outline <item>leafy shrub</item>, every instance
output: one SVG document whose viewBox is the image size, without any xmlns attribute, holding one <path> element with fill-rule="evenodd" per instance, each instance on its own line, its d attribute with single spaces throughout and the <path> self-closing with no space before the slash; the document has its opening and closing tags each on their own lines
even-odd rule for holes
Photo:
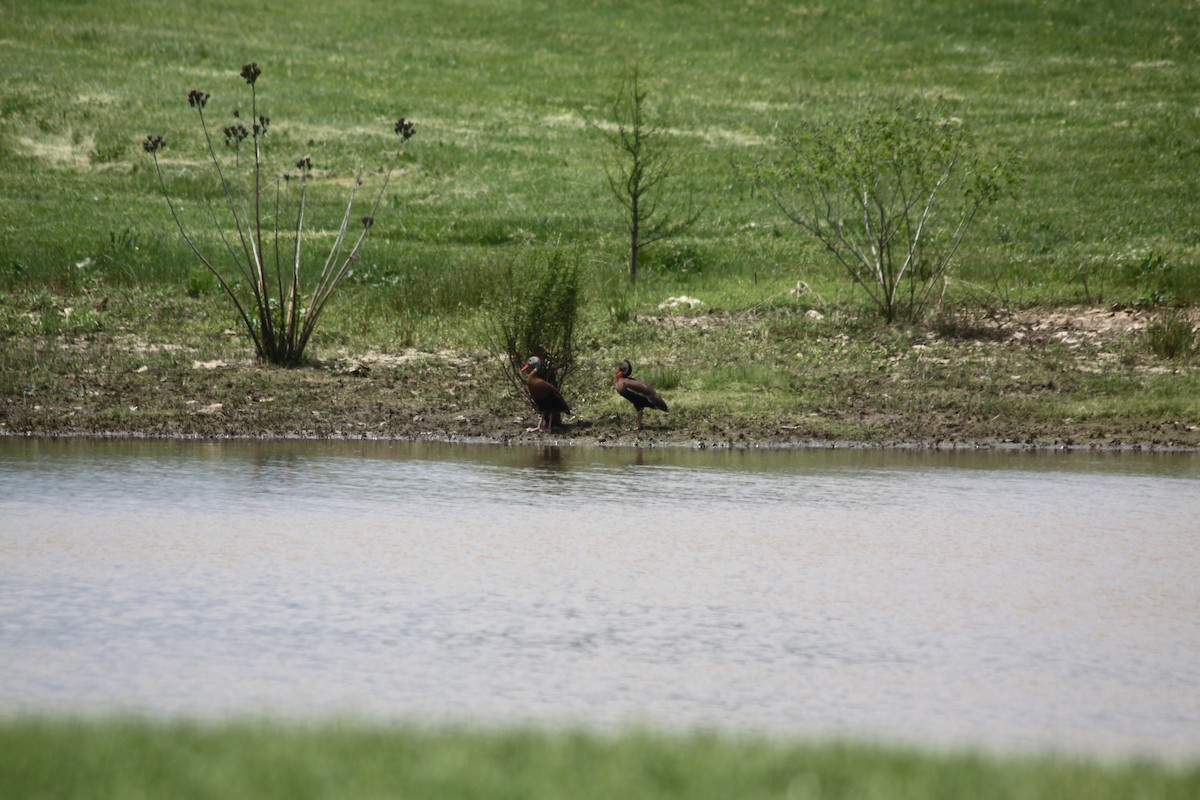
<svg viewBox="0 0 1200 800">
<path fill-rule="evenodd" d="M 575 252 L 556 248 L 531 250 L 504 265 L 501 296 L 493 316 L 492 333 L 493 348 L 504 363 L 506 373 L 523 394 L 523 380 L 520 370 L 529 356 L 537 356 L 543 364 L 542 376 L 561 390 L 568 382 L 575 366 L 577 343 L 577 323 L 582 305 L 579 258 Z"/>
<path fill-rule="evenodd" d="M 836 259 L 889 322 L 919 319 L 952 269 L 958 248 L 981 209 L 1006 194 L 1017 179 L 1010 168 L 1016 157 L 1007 154 L 992 161 L 964 127 L 938 103 L 915 103 L 881 111 L 868 110 L 846 122 L 801 124 L 783 136 L 781 150 L 755 168 L 753 176 L 787 218 L 814 237 Z"/>
<path fill-rule="evenodd" d="M 1152 252 L 1138 261 L 1129 263 L 1125 270 L 1127 279 L 1133 286 L 1137 293 L 1133 303 L 1136 307 L 1145 308 L 1156 306 L 1172 300 L 1171 294 L 1167 284 L 1167 277 L 1170 271 L 1170 265 L 1162 254 Z"/>
</svg>

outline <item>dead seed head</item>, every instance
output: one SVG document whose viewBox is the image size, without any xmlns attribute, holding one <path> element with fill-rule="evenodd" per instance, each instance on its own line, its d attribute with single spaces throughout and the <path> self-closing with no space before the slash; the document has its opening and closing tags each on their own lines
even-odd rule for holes
<svg viewBox="0 0 1200 800">
<path fill-rule="evenodd" d="M 164 145 L 164 140 L 162 136 L 156 135 L 148 135 L 143 143 L 143 148 L 147 153 L 156 154 Z"/>
<path fill-rule="evenodd" d="M 249 134 L 248 130 L 242 123 L 237 124 L 225 127 L 223 130 L 226 145 L 235 146 L 245 139 Z"/>
<path fill-rule="evenodd" d="M 211 95 L 198 89 L 194 89 L 188 92 L 188 100 L 190 106 L 199 109 L 203 109 Z"/>
<path fill-rule="evenodd" d="M 256 62 L 252 62 L 243 66 L 240 73 L 242 78 L 250 85 L 254 85 L 257 79 L 261 75 L 261 71 Z"/>
<path fill-rule="evenodd" d="M 257 122 L 254 126 L 254 136 L 259 137 L 265 135 L 265 134 L 270 123 L 270 119 L 268 117 L 260 115 Z"/>
<path fill-rule="evenodd" d="M 300 158 L 296 163 L 296 168 L 306 173 L 311 171 L 313 166 L 311 158 L 307 156 Z"/>
<path fill-rule="evenodd" d="M 396 133 L 401 136 L 402 140 L 406 141 L 414 135 L 415 131 L 415 127 L 412 122 L 401 117 L 395 124 L 394 128 Z"/>
<path fill-rule="evenodd" d="M 364 216 L 362 219 L 362 223 L 365 228 L 369 228 L 373 225 L 374 221 L 373 217 L 369 216 Z"/>
</svg>

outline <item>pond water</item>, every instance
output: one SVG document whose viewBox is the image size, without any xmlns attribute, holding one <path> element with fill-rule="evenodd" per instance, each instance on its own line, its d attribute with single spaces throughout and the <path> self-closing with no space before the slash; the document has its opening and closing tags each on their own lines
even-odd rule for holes
<svg viewBox="0 0 1200 800">
<path fill-rule="evenodd" d="M 1200 758 L 1200 454 L 875 451 L 871 450 L 734 451 L 362 442 L 223 442 L 38 439 L 0 437 L 0 713 L 50 712 L 299 718 L 349 716 L 430 723 L 583 725 L 601 730 L 626 725 L 809 737 L 829 736 L 1005 751 L 1051 751 L 1109 757 Z"/>
</svg>

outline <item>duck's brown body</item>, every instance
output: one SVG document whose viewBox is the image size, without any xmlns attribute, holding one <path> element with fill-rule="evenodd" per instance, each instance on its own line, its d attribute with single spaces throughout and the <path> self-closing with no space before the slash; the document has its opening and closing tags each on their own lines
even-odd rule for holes
<svg viewBox="0 0 1200 800">
<path fill-rule="evenodd" d="M 668 408 L 666 403 L 656 390 L 647 384 L 631 377 L 632 369 L 630 362 L 624 361 L 617 366 L 614 376 L 614 387 L 619 394 L 633 404 L 637 412 L 636 423 L 637 429 L 641 430 L 643 426 L 643 411 L 647 408 L 652 408 L 666 412 Z"/>
<path fill-rule="evenodd" d="M 552 432 L 553 420 L 556 414 L 571 414 L 570 408 L 556 387 L 537 374 L 541 366 L 539 358 L 531 357 L 522 368 L 522 372 L 529 372 L 526 382 L 531 398 L 538 409 L 540 413 L 539 425 L 535 428 L 529 428 L 526 432 L 541 431 Z"/>
</svg>

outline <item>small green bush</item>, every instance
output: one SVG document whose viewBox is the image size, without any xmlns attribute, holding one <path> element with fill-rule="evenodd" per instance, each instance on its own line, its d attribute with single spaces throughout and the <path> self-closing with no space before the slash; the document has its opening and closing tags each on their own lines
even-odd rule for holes
<svg viewBox="0 0 1200 800">
<path fill-rule="evenodd" d="M 529 250 L 504 267 L 502 292 L 494 314 L 492 333 L 493 349 L 506 365 L 506 372 L 519 388 L 523 382 L 520 369 L 530 356 L 537 356 L 543 362 L 542 376 L 561 390 L 568 381 L 575 366 L 577 343 L 577 324 L 582 304 L 580 259 L 576 252 L 556 248 Z"/>
<path fill-rule="evenodd" d="M 194 268 L 188 273 L 186 281 L 186 292 L 189 297 L 197 298 L 214 290 L 217 286 L 217 280 L 207 269 L 201 268 Z"/>
<path fill-rule="evenodd" d="M 1011 194 L 1017 182 L 1017 154 L 983 147 L 943 101 L 919 101 L 892 106 L 867 107 L 843 122 L 805 122 L 783 132 L 776 149 L 748 173 L 785 217 L 812 236 L 846 271 L 888 323 L 920 320 L 953 270 L 960 245 L 982 209 Z"/>
<path fill-rule="evenodd" d="M 1123 278 L 1136 292 L 1131 304 L 1141 308 L 1150 308 L 1161 305 L 1171 305 L 1194 304 L 1200 302 L 1200 270 L 1196 266 L 1157 252 L 1151 252 L 1145 256 L 1125 265 Z"/>
<path fill-rule="evenodd" d="M 1163 281 L 1166 289 L 1178 304 L 1200 304 L 1200 267 L 1194 264 L 1185 264 L 1175 261 L 1170 266 L 1163 277 Z"/>
<path fill-rule="evenodd" d="M 1152 321 L 1146 328 L 1146 339 L 1150 349 L 1158 358 L 1171 359 L 1190 357 L 1197 351 L 1197 334 L 1188 315 L 1181 310 L 1175 310 Z"/>
</svg>

